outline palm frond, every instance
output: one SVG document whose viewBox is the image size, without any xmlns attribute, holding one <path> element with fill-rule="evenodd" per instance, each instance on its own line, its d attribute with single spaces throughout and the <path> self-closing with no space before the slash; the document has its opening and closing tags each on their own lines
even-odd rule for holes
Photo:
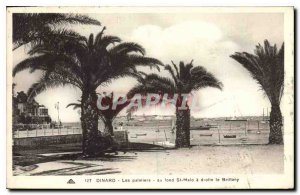
<svg viewBox="0 0 300 195">
<path fill-rule="evenodd" d="M 58 75 L 53 74 L 51 75 L 45 75 L 37 82 L 31 85 L 27 92 L 28 96 L 29 101 L 30 100 L 37 96 L 39 94 L 45 91 L 49 88 L 54 88 L 67 85 L 74 85 L 67 79 Z"/>
<path fill-rule="evenodd" d="M 14 77 L 17 73 L 29 68 L 32 73 L 36 70 L 41 70 L 47 72 L 55 72 L 58 74 L 62 74 L 65 76 L 73 77 L 74 80 L 80 85 L 81 85 L 81 72 L 80 68 L 73 59 L 66 55 L 62 54 L 57 54 L 47 53 L 48 54 L 43 54 L 43 55 L 30 57 L 22 61 L 15 66 L 13 70 L 13 75 Z"/>
<path fill-rule="evenodd" d="M 73 110 L 75 110 L 79 108 L 81 108 L 81 103 L 71 103 L 67 105 L 66 108 L 71 107 L 73 107 Z"/>
<path fill-rule="evenodd" d="M 52 14 L 52 16 L 46 16 L 48 20 L 51 19 L 51 21 L 49 21 L 49 24 L 67 24 L 65 23 L 74 24 L 81 24 L 92 25 L 96 25 L 100 26 L 101 24 L 99 21 L 92 18 L 88 16 L 79 14 Z"/>
<path fill-rule="evenodd" d="M 284 43 L 278 52 L 276 44 L 272 46 L 267 39 L 264 42 L 264 46 L 258 44 L 254 51 L 254 55 L 244 52 L 241 53 L 239 52 L 234 53 L 236 54 L 229 56 L 241 64 L 245 68 L 249 71 L 253 79 L 257 81 L 271 102 L 279 105 L 283 90 L 284 74 Z"/>
<path fill-rule="evenodd" d="M 100 25 L 100 22 L 91 18 L 87 16 L 81 15 L 68 14 L 44 13 L 29 13 L 31 14 L 23 13 L 13 13 L 13 36 L 14 50 L 23 45 L 32 42 L 38 42 L 43 39 L 47 39 L 46 37 L 52 36 L 52 31 L 59 30 L 55 27 L 61 24 L 74 24 L 76 23 L 81 24 L 85 24 Z"/>
<path fill-rule="evenodd" d="M 245 52 L 241 53 L 239 52 L 234 53 L 236 54 L 229 56 L 234 59 L 245 67 L 253 77 L 256 80 L 262 85 L 263 85 L 264 71 L 260 64 L 259 59 L 261 59 L 253 55 Z"/>
<path fill-rule="evenodd" d="M 92 32 L 89 36 L 87 43 L 88 48 L 93 48 L 94 44 L 94 36 Z"/>
<path fill-rule="evenodd" d="M 159 60 L 155 58 L 147 57 L 142 56 L 134 54 L 129 54 L 131 55 L 127 55 L 125 58 L 121 58 L 125 61 L 122 63 L 134 66 L 147 66 L 151 68 L 156 68 L 159 72 L 160 70 L 160 66 L 164 66 L 164 64 Z"/>
<path fill-rule="evenodd" d="M 101 50 L 102 49 L 107 49 L 107 48 L 109 45 L 121 42 L 121 39 L 119 37 L 115 36 L 103 36 L 103 37 L 95 42 L 95 47 Z"/>
<path fill-rule="evenodd" d="M 178 85 L 178 78 L 175 74 L 174 71 L 170 65 L 166 65 L 165 67 L 165 71 L 166 69 L 172 77 L 176 85 Z"/>
<path fill-rule="evenodd" d="M 207 71 L 204 67 L 198 66 L 193 68 L 192 68 L 190 72 L 191 74 L 189 83 L 192 90 L 198 90 L 202 88 L 209 87 L 213 87 L 222 90 L 223 86 L 222 82 L 221 82 L 211 73 Z"/>
<path fill-rule="evenodd" d="M 54 53 L 78 54 L 79 52 L 83 53 L 87 48 L 83 41 L 86 39 L 82 36 L 77 33 L 75 33 L 72 31 L 61 29 L 62 30 L 52 31 L 48 34 L 34 41 L 32 41 L 32 47 L 27 54 L 31 55 L 51 52 Z"/>
<path fill-rule="evenodd" d="M 13 70 L 13 76 L 14 76 L 18 73 L 26 69 L 31 69 L 32 71 L 30 72 L 32 72 L 38 69 L 41 70 L 43 70 L 52 69 L 54 66 L 52 62 L 53 58 L 52 57 L 54 56 L 45 55 L 41 55 L 43 56 L 38 56 L 30 57 L 22 61 L 15 66 Z"/>
<path fill-rule="evenodd" d="M 100 32 L 96 35 L 95 40 L 95 44 L 99 44 L 97 43 L 101 40 L 105 30 L 106 30 L 106 26 L 104 26 Z"/>
<path fill-rule="evenodd" d="M 146 53 L 145 49 L 140 45 L 136 43 L 128 42 L 124 42 L 115 46 L 109 50 L 110 53 L 114 55 L 125 55 L 131 52 L 134 52 L 139 53 L 143 55 L 147 54 Z"/>
<path fill-rule="evenodd" d="M 135 96 L 134 95 L 139 93 L 140 94 L 145 95 L 148 93 L 152 93 L 163 94 L 165 93 L 172 94 L 176 93 L 176 87 L 173 81 L 170 79 L 166 77 L 162 77 L 156 74 L 149 74 L 148 76 L 147 74 L 143 80 L 143 83 L 140 83 L 133 87 L 128 94 L 131 97 Z"/>
</svg>

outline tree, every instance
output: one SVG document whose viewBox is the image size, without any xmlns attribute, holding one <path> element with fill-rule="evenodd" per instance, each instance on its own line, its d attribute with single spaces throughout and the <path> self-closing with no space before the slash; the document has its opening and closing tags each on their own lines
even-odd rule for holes
<svg viewBox="0 0 300 195">
<path fill-rule="evenodd" d="M 282 127 L 282 116 L 280 108 L 280 103 L 284 88 L 284 43 L 278 51 L 276 44 L 272 46 L 267 39 L 264 42 L 264 46 L 258 44 L 254 50 L 254 54 L 250 54 L 246 52 L 237 52 L 233 55 L 230 56 L 242 65 L 251 75 L 257 82 L 268 98 L 271 104 L 270 123 L 270 129 L 269 144 L 283 144 Z"/>
<path fill-rule="evenodd" d="M 105 134 L 113 136 L 114 135 L 113 130 L 113 124 L 112 126 L 113 121 L 118 114 L 130 103 L 130 100 L 127 99 L 124 103 L 119 103 L 120 102 L 122 102 L 121 99 L 126 97 L 118 97 L 118 99 L 115 99 L 113 91 L 110 95 L 105 95 L 102 99 L 101 103 L 104 108 L 105 106 L 105 109 L 101 110 L 99 110 L 99 114 L 101 118 L 104 123 L 105 127 L 104 132 Z M 116 104 L 116 108 L 114 110 L 113 105 Z M 118 102 L 118 103 L 117 105 L 116 102 Z"/>
<path fill-rule="evenodd" d="M 165 70 L 167 70 L 170 75 L 170 78 L 161 76 L 154 74 L 144 75 L 142 81 L 138 84 L 129 92 L 129 97 L 139 93 L 145 95 L 149 93 L 164 94 L 169 94 L 169 97 L 173 98 L 177 93 L 178 97 L 175 104 L 176 110 L 176 137 L 175 146 L 179 148 L 184 147 L 190 147 L 190 109 L 188 103 L 184 99 L 183 95 L 189 94 L 194 91 L 207 87 L 212 87 L 222 89 L 222 83 L 212 74 L 207 71 L 204 67 L 200 66 L 193 66 L 192 62 L 184 65 L 184 62 L 180 62 L 178 67 L 172 60 L 172 65 L 165 65 Z M 184 106 L 184 109 L 180 108 Z"/>
<path fill-rule="evenodd" d="M 102 96 L 101 103 L 102 107 L 106 109 L 99 109 L 98 112 L 99 116 L 103 122 L 105 126 L 104 130 L 104 134 L 107 135 L 113 136 L 114 135 L 113 128 L 113 121 L 118 114 L 128 105 L 129 105 L 130 101 L 127 99 L 128 100 L 123 103 L 120 103 L 122 97 L 119 97 L 119 98 L 115 100 L 114 94 L 113 92 L 108 95 L 106 95 Z M 78 103 L 71 103 L 66 106 L 68 107 L 73 106 L 73 109 L 77 109 L 81 107 L 81 103 L 80 102 Z M 114 109 L 113 110 L 113 105 L 116 104 L 116 108 Z M 118 102 L 118 104 L 115 103 Z"/>
<path fill-rule="evenodd" d="M 14 45 L 13 49 L 16 49 L 21 46 L 31 42 L 40 42 L 46 38 L 59 36 L 60 37 L 64 36 L 65 38 L 69 37 L 73 37 L 77 38 L 81 37 L 79 34 L 73 31 L 65 29 L 59 30 L 55 29 L 60 25 L 65 24 L 81 24 L 100 25 L 100 22 L 87 16 L 76 14 L 51 13 L 50 13 L 13 13 L 13 41 Z"/>
<path fill-rule="evenodd" d="M 115 36 L 104 36 L 105 26 L 102 31 L 94 38 L 93 34 L 83 40 L 81 39 L 52 39 L 36 45 L 29 51 L 30 57 L 17 64 L 13 71 L 13 75 L 25 69 L 31 69 L 31 71 L 39 70 L 43 70 L 43 75 L 40 80 L 36 83 L 28 90 L 29 98 L 33 97 L 50 87 L 55 87 L 68 85 L 76 87 L 80 89 L 82 93 L 81 100 L 81 122 L 83 133 L 83 143 L 82 147 L 84 155 L 94 155 L 99 152 L 98 129 L 98 114 L 96 89 L 102 85 L 110 82 L 114 79 L 126 76 L 130 76 L 134 74 L 137 66 L 143 66 L 158 67 L 159 64 L 163 64 L 158 60 L 153 58 L 145 57 L 145 51 L 143 47 L 135 43 L 127 42 L 120 43 L 120 38 Z"/>
<path fill-rule="evenodd" d="M 13 83 L 12 86 L 12 120 L 13 124 L 17 124 L 18 122 L 19 117 L 18 116 L 19 112 L 18 114 L 18 104 L 17 99 L 15 95 L 15 91 L 16 83 Z"/>
</svg>

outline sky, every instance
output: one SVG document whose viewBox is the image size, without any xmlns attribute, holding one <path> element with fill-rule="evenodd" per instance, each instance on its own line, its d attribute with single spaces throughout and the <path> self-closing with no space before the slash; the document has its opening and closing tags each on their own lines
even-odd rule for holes
<svg viewBox="0 0 300 195">
<path fill-rule="evenodd" d="M 199 105 L 199 109 L 191 111 L 193 117 L 219 117 L 223 116 L 230 117 L 237 116 L 262 115 L 263 109 L 270 108 L 270 103 L 257 83 L 243 67 L 229 56 L 234 53 L 244 51 L 252 53 L 256 45 L 266 39 L 280 47 L 283 41 L 283 14 L 277 13 L 223 13 L 217 14 L 211 13 L 104 13 L 102 14 L 89 14 L 90 17 L 97 19 L 107 28 L 106 34 L 119 36 L 125 42 L 135 42 L 141 44 L 146 50 L 146 55 L 160 60 L 165 64 L 170 64 L 172 59 L 177 65 L 181 60 L 187 63 L 193 60 L 194 66 L 202 66 L 212 73 L 223 83 L 224 87 L 222 91 L 212 88 L 206 88 L 192 93 Z M 36 100 L 47 107 L 53 120 L 57 120 L 57 112 L 54 106 L 56 102 L 60 101 L 60 117 L 63 122 L 74 122 L 79 121 L 79 112 L 65 106 L 80 99 L 81 93 L 78 89 L 71 87 L 62 87 L 48 90 L 37 96 Z M 125 93 L 137 83 L 133 78 L 121 78 L 108 85 L 99 87 L 98 91 Z M 40 72 L 32 73 L 24 71 L 15 76 L 13 80 L 17 84 L 15 91 L 26 91 L 40 76 Z M 64 28 L 70 28 L 86 36 L 92 33 L 96 34 L 102 30 L 102 26 L 78 25 L 69 25 Z M 158 114 L 165 115 L 174 115 L 175 109 L 164 109 L 157 107 L 139 109 L 135 114 L 139 115 L 143 114 L 150 115 Z M 27 57 L 26 53 L 28 48 L 21 47 L 13 52 L 13 61 L 14 65 Z M 162 69 L 159 74 L 165 76 L 169 75 Z M 147 68 L 142 70 L 149 73 L 154 71 Z"/>
</svg>

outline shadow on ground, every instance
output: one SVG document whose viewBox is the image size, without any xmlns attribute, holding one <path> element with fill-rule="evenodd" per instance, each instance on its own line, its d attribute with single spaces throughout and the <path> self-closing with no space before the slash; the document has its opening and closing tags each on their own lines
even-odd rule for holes
<svg viewBox="0 0 300 195">
<path fill-rule="evenodd" d="M 103 156 L 86 158 L 82 156 L 81 149 L 81 144 L 71 144 L 51 145 L 46 148 L 30 149 L 20 149 L 14 150 L 13 161 L 14 165 L 24 166 L 28 166 L 40 163 L 63 160 L 71 160 L 108 161 L 128 161 L 136 159 L 136 152 L 156 152 L 168 149 L 161 146 L 152 144 L 140 143 L 129 143 L 126 147 L 120 148 L 117 150 L 108 150 Z M 131 156 L 126 155 L 125 157 L 121 155 L 129 152 L 135 154 Z M 45 155 L 49 153 L 51 155 Z"/>
<path fill-rule="evenodd" d="M 114 168 L 103 168 L 101 164 L 95 163 L 99 161 L 106 162 L 115 162 L 132 161 L 137 158 L 137 152 L 157 152 L 162 151 L 167 149 L 157 145 L 142 143 L 129 143 L 126 147 L 120 148 L 117 150 L 110 150 L 106 151 L 105 155 L 101 156 L 93 157 L 83 157 L 81 150 L 81 145 L 67 144 L 56 145 L 52 145 L 46 148 L 42 148 L 34 149 L 30 148 L 20 149 L 14 150 L 13 161 L 14 165 L 13 170 L 19 169 L 23 173 L 27 173 L 30 175 L 75 175 L 95 175 L 116 174 L 122 172 Z M 44 163 L 53 162 L 58 161 L 68 168 L 54 168 L 54 169 L 36 172 L 30 172 L 40 167 L 36 164 Z M 94 161 L 94 163 L 90 163 Z M 81 162 L 74 162 L 79 161 Z"/>
<path fill-rule="evenodd" d="M 98 165 L 89 163 L 67 162 L 64 162 L 62 163 L 67 164 L 71 166 L 71 167 L 44 171 L 36 173 L 30 174 L 31 176 L 35 176 L 58 175 L 101 175 L 112 174 L 121 173 L 121 171 L 116 170 L 118 169 L 110 168 L 102 168 L 101 169 L 102 165 Z"/>
</svg>

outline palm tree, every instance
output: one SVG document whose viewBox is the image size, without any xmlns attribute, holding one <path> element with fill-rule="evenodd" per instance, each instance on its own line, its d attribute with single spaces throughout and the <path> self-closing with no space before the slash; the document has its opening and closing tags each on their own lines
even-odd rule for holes
<svg viewBox="0 0 300 195">
<path fill-rule="evenodd" d="M 60 30 L 54 29 L 58 26 L 62 24 L 81 24 L 100 25 L 100 22 L 87 16 L 75 14 L 51 13 L 13 13 L 13 36 L 14 50 L 23 45 L 32 42 L 38 42 L 44 39 L 44 38 L 55 37 L 59 35 L 60 37 L 64 36 L 65 38 L 70 37 L 76 37 L 74 38 L 82 37 L 77 33 L 66 29 Z"/>
<path fill-rule="evenodd" d="M 83 133 L 83 155 L 93 155 L 98 153 L 97 149 L 100 143 L 97 140 L 98 136 L 98 115 L 96 90 L 99 86 L 110 82 L 114 79 L 126 76 L 130 76 L 136 72 L 136 66 L 144 66 L 157 67 L 162 62 L 153 58 L 145 57 L 145 51 L 143 47 L 135 43 L 127 42 L 120 43 L 120 38 L 113 36 L 104 36 L 105 27 L 103 29 L 95 38 L 92 33 L 88 39 L 78 40 L 73 39 L 67 40 L 55 39 L 35 45 L 29 52 L 31 56 L 16 65 L 13 71 L 13 75 L 25 69 L 31 69 L 31 71 L 39 70 L 43 70 L 43 75 L 39 81 L 33 85 L 28 91 L 29 99 L 33 97 L 50 87 L 55 87 L 69 85 L 79 88 L 82 92 L 81 101 L 81 122 Z"/>
<path fill-rule="evenodd" d="M 114 135 L 113 128 L 113 121 L 118 114 L 130 103 L 130 100 L 127 99 L 127 101 L 123 103 L 120 103 L 121 101 L 122 102 L 120 98 L 123 98 L 121 97 L 120 96 L 117 100 L 113 99 L 115 98 L 113 92 L 108 95 L 106 95 L 102 96 L 101 103 L 104 108 L 105 106 L 105 109 L 101 110 L 100 108 L 98 111 L 99 116 L 102 120 L 105 126 L 104 130 L 104 134 L 107 135 L 113 136 Z M 73 106 L 73 109 L 77 109 L 81 107 L 81 104 L 79 100 L 79 103 L 71 103 L 66 106 L 68 107 Z M 113 107 L 115 101 L 118 102 L 118 104 L 116 104 L 116 108 L 114 110 Z"/>
<path fill-rule="evenodd" d="M 185 65 L 184 62 L 180 62 L 178 67 L 172 60 L 173 67 L 170 65 L 166 65 L 165 68 L 168 72 L 170 74 L 171 78 L 159 76 L 160 75 L 154 74 L 144 75 L 143 81 L 138 84 L 129 92 L 129 96 L 133 96 L 135 94 L 141 94 L 145 95 L 148 93 L 165 94 L 169 94 L 169 97 L 174 97 L 176 93 L 178 96 L 175 107 L 176 107 L 176 138 L 175 145 L 177 148 L 186 147 L 190 147 L 190 109 L 188 105 L 187 101 L 185 101 L 183 95 L 189 94 L 194 91 L 207 87 L 212 87 L 222 89 L 222 83 L 212 74 L 207 71 L 204 67 L 198 66 L 194 67 L 192 63 L 193 61 Z M 184 107 L 185 109 L 180 108 Z"/>
<path fill-rule="evenodd" d="M 114 135 L 113 128 L 113 124 L 112 126 L 113 121 L 118 114 L 127 106 L 129 105 L 130 101 L 129 99 L 123 103 L 119 104 L 121 103 L 116 104 L 116 108 L 114 110 L 113 106 L 115 103 L 116 102 L 122 102 L 121 99 L 125 97 L 118 97 L 118 99 L 116 101 L 115 99 L 113 91 L 110 95 L 105 95 L 102 99 L 101 103 L 103 107 L 107 107 L 107 109 L 99 110 L 99 113 L 101 118 L 104 123 L 105 127 L 104 129 L 104 133 L 107 135 L 113 136 Z"/>
<path fill-rule="evenodd" d="M 280 104 L 281 98 L 283 94 L 284 84 L 284 43 L 278 51 L 276 44 L 273 47 L 266 39 L 264 42 L 264 46 L 258 44 L 254 50 L 254 54 L 250 54 L 246 52 L 237 52 L 233 55 L 229 56 L 238 62 L 245 68 L 249 71 L 254 80 L 256 80 L 268 98 L 271 104 L 270 123 L 270 129 L 269 144 L 283 144 L 282 127 L 282 116 L 280 108 Z"/>
</svg>

